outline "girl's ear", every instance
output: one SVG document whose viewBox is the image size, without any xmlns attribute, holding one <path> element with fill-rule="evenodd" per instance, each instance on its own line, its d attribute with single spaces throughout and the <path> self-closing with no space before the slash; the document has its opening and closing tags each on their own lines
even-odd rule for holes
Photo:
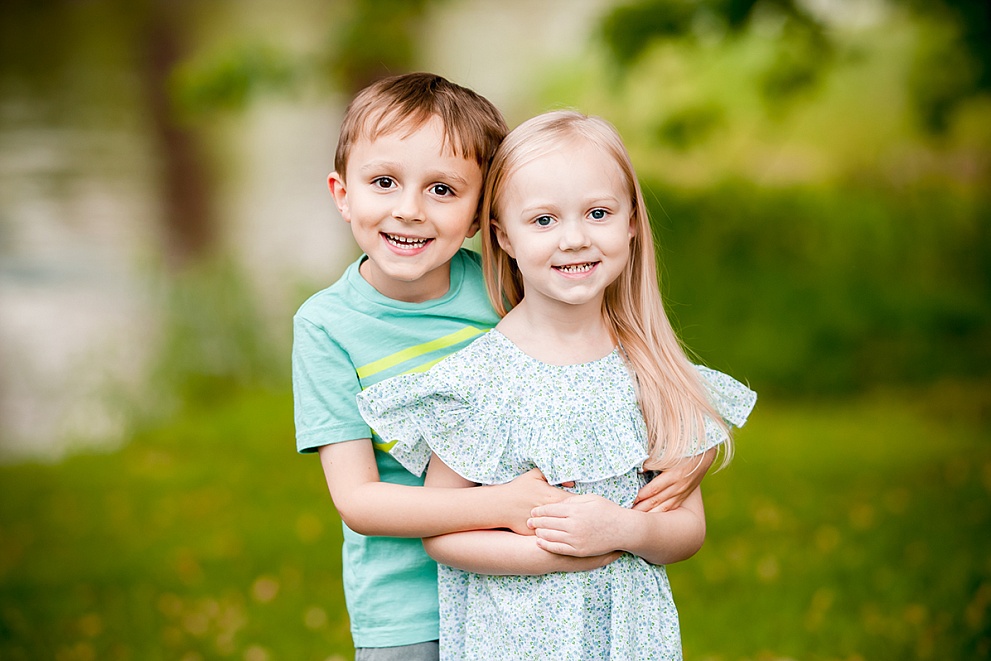
<svg viewBox="0 0 991 661">
<path fill-rule="evenodd" d="M 491 221 L 493 229 L 495 230 L 497 240 L 500 246 L 511 258 L 515 259 L 515 253 L 508 236 L 504 231 L 496 220 L 492 219 Z"/>
<path fill-rule="evenodd" d="M 345 222 L 351 223 L 350 211 L 348 203 L 345 183 L 343 178 L 335 171 L 328 176 L 328 186 L 331 193 L 334 198 L 335 203 Z"/>
</svg>

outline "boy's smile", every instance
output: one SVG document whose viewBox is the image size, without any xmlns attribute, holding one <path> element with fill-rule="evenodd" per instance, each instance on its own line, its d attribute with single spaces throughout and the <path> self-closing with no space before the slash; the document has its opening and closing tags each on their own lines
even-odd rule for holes
<svg viewBox="0 0 991 661">
<path fill-rule="evenodd" d="M 360 274 L 378 291 L 389 298 L 411 302 L 420 302 L 442 297 L 449 289 L 449 262 L 465 240 L 477 231 L 476 214 L 482 183 L 481 169 L 474 160 L 461 157 L 445 144 L 443 126 L 439 117 L 433 117 L 407 135 L 407 127 L 402 127 L 371 140 L 362 138 L 353 147 L 348 161 L 346 178 L 342 179 L 336 172 L 329 176 L 329 186 L 344 220 L 350 223 L 355 240 L 368 257 L 361 265 Z"/>
</svg>

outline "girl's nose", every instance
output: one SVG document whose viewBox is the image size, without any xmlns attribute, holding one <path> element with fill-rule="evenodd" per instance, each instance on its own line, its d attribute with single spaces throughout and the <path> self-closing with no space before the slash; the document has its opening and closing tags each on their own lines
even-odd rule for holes
<svg viewBox="0 0 991 661">
<path fill-rule="evenodd" d="M 590 237 L 583 219 L 570 219 L 563 222 L 561 237 L 561 249 L 566 250 L 576 250 L 590 246 Z"/>
<path fill-rule="evenodd" d="M 402 193 L 397 202 L 392 214 L 394 218 L 406 222 L 420 222 L 424 221 L 420 196 L 417 191 L 408 189 Z"/>
</svg>

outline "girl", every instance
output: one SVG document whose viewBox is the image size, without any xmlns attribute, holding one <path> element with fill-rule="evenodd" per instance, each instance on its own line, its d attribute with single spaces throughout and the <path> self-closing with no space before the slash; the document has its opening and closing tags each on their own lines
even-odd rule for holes
<svg viewBox="0 0 991 661">
<path fill-rule="evenodd" d="M 689 363 L 665 315 L 659 291 L 650 226 L 632 164 L 617 132 L 605 120 L 560 110 L 530 119 L 508 135 L 493 159 L 482 205 L 483 259 L 489 294 L 502 319 L 495 329 L 426 373 L 402 376 L 377 384 L 359 395 L 359 409 L 382 437 L 397 440 L 390 453 L 415 473 L 429 464 L 427 485 L 456 487 L 503 483 L 536 466 L 553 484 L 572 483 L 573 497 L 559 505 L 537 508 L 530 523 L 536 534 L 532 538 L 503 531 L 470 531 L 423 540 L 428 552 L 441 563 L 441 657 L 451 659 L 681 659 L 677 615 L 663 564 L 689 558 L 703 543 L 705 526 L 701 492 L 697 487 L 677 510 L 644 512 L 629 509 L 648 471 L 665 469 L 720 444 L 729 457 L 728 425 L 742 426 L 755 401 L 754 393 L 728 376 Z M 551 573 L 561 555 L 584 557 L 589 572 Z"/>
</svg>

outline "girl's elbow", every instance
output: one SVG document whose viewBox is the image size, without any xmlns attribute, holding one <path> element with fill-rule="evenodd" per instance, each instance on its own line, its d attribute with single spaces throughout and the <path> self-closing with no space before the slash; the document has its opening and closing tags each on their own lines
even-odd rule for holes
<svg viewBox="0 0 991 661">
<path fill-rule="evenodd" d="M 444 546 L 441 540 L 442 536 L 432 537 L 423 538 L 422 543 L 427 555 L 436 562 L 444 564 L 450 563 L 451 559 L 444 554 Z"/>
</svg>

